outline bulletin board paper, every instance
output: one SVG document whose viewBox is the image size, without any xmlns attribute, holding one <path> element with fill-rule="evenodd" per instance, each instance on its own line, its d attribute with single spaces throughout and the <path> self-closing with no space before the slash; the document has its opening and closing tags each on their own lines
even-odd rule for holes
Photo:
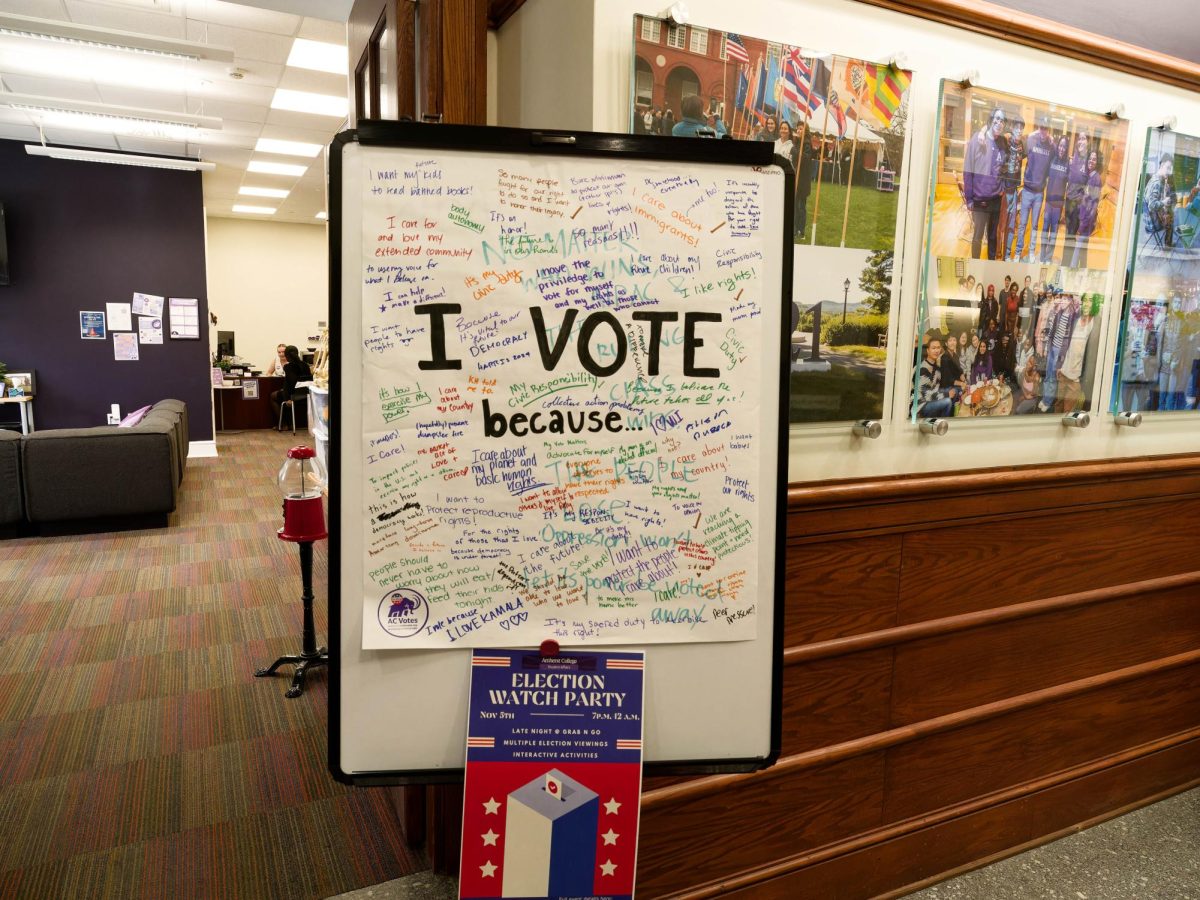
<svg viewBox="0 0 1200 900">
<path fill-rule="evenodd" d="M 362 256 L 361 466 L 363 648 L 400 649 L 536 643 L 546 637 L 589 644 L 747 640 L 757 635 L 760 595 L 759 542 L 774 541 L 774 491 L 764 491 L 761 420 L 779 416 L 775 395 L 765 404 L 760 349 L 779 344 L 780 314 L 764 308 L 764 252 L 763 203 L 780 169 L 716 166 L 680 176 L 650 161 L 481 159 L 479 153 L 447 151 L 399 162 L 392 150 L 363 149 Z"/>
</svg>

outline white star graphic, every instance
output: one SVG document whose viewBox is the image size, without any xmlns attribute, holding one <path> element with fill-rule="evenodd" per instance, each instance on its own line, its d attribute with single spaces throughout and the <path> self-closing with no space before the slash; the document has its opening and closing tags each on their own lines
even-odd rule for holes
<svg viewBox="0 0 1200 900">
<path fill-rule="evenodd" d="M 611 860 L 607 860 L 606 862 L 601 864 L 600 867 L 603 875 L 608 876 L 614 875 L 617 864 L 611 862 Z"/>
<path fill-rule="evenodd" d="M 490 860 L 480 866 L 482 877 L 493 877 L 498 867 L 490 862 Z"/>
<path fill-rule="evenodd" d="M 606 814 L 617 814 L 621 805 L 621 803 L 615 800 L 615 796 L 613 798 L 603 804 L 606 810 Z"/>
<path fill-rule="evenodd" d="M 619 835 L 610 828 L 607 833 L 600 836 L 604 839 L 604 845 L 615 845 Z"/>
<path fill-rule="evenodd" d="M 490 829 L 489 831 L 481 836 L 482 837 L 484 846 L 495 846 L 499 835 Z"/>
<path fill-rule="evenodd" d="M 498 810 L 501 804 L 492 797 L 483 803 L 485 810 L 485 815 L 498 814 Z"/>
</svg>

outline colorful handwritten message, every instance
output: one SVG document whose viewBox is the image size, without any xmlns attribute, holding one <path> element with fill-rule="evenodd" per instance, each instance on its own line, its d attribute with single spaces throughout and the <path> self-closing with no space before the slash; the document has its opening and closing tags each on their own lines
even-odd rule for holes
<svg viewBox="0 0 1200 900">
<path fill-rule="evenodd" d="M 780 255 L 781 227 L 767 228 L 769 202 L 782 206 L 782 175 L 777 169 L 707 164 L 682 177 L 660 163 L 633 160 L 503 157 L 456 151 L 429 153 L 363 147 L 361 441 L 364 649 L 535 644 L 549 637 L 572 643 L 752 640 L 763 592 L 772 590 L 759 544 L 775 541 L 773 449 L 761 422 L 778 422 L 778 399 L 770 384 L 781 344 L 780 277 L 767 261 Z"/>
</svg>

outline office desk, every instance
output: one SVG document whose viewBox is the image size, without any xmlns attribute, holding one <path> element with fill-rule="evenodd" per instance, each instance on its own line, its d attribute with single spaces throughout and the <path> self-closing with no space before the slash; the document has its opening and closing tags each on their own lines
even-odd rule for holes
<svg viewBox="0 0 1200 900">
<path fill-rule="evenodd" d="M 214 388 L 214 401 L 218 406 L 218 416 L 219 430 L 247 430 L 276 427 L 277 422 L 272 411 L 269 398 L 271 393 L 284 387 L 285 381 L 284 377 L 260 377 L 248 379 L 258 381 L 259 394 L 257 398 L 249 399 L 242 397 L 242 385 L 225 385 L 220 388 Z"/>
<path fill-rule="evenodd" d="M 34 397 L 28 396 L 22 396 L 20 397 L 0 397 L 0 403 L 15 403 L 19 405 L 21 424 L 21 429 L 23 434 L 28 434 L 34 431 L 33 402 Z"/>
</svg>

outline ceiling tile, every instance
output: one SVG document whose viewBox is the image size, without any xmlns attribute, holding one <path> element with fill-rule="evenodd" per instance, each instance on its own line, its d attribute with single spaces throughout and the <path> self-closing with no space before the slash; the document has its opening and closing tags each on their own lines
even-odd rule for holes
<svg viewBox="0 0 1200 900">
<path fill-rule="evenodd" d="M 292 37 L 240 28 L 233 28 L 189 20 L 187 24 L 187 39 L 233 48 L 241 66 L 241 60 L 256 60 L 281 65 L 285 63 L 293 41 Z"/>
<path fill-rule="evenodd" d="M 63 99 L 102 102 L 102 98 L 95 85 L 87 81 L 77 81 L 28 75 L 0 73 L 5 85 L 12 92 Z"/>
<path fill-rule="evenodd" d="M 326 144 L 341 122 L 339 118 L 282 110 L 270 109 L 267 114 L 267 132 L 264 136 L 289 140 L 301 140 Z M 286 130 L 290 133 L 306 132 L 310 137 L 284 137 L 281 130 Z"/>
<path fill-rule="evenodd" d="M 80 131 L 56 127 L 45 129 L 46 142 L 51 144 L 75 146 L 113 150 L 119 150 L 116 138 L 111 134 L 105 134 L 96 132 Z"/>
<path fill-rule="evenodd" d="M 189 106 L 189 112 L 217 117 L 226 120 L 239 120 L 245 122 L 255 123 L 260 125 L 266 121 L 268 109 L 263 103 L 256 104 L 248 102 L 237 102 L 220 99 L 213 99 L 198 97 L 192 97 Z"/>
<path fill-rule="evenodd" d="M 302 21 L 301 16 L 261 9 L 241 4 L 222 2 L 218 0 L 192 0 L 186 4 L 186 14 L 188 19 L 218 25 L 259 31 L 288 36 L 295 34 Z"/>
<path fill-rule="evenodd" d="M 281 88 L 342 97 L 348 97 L 349 82 L 346 76 L 293 67 L 286 66 L 278 83 Z"/>
<path fill-rule="evenodd" d="M 0 121 L 0 139 L 11 140 L 39 142 L 39 133 L 37 127 L 6 121 Z"/>
<path fill-rule="evenodd" d="M 184 19 L 181 15 L 162 13 L 139 8 L 92 2 L 85 0 L 64 0 L 70 21 L 79 24 L 177 39 L 185 39 Z"/>
<path fill-rule="evenodd" d="M 185 95 L 178 93 L 170 93 L 117 86 L 104 85 L 97 87 L 101 102 L 111 104 L 181 113 L 187 112 Z"/>
<path fill-rule="evenodd" d="M 118 147 L 125 152 L 154 155 L 183 156 L 189 156 L 188 147 L 185 143 L 150 139 L 126 136 L 122 136 L 117 139 Z"/>
<path fill-rule="evenodd" d="M 344 46 L 346 42 L 346 26 L 344 21 L 331 21 L 324 19 L 305 17 L 302 22 L 295 36 L 311 40 L 339 44 Z"/>
</svg>

